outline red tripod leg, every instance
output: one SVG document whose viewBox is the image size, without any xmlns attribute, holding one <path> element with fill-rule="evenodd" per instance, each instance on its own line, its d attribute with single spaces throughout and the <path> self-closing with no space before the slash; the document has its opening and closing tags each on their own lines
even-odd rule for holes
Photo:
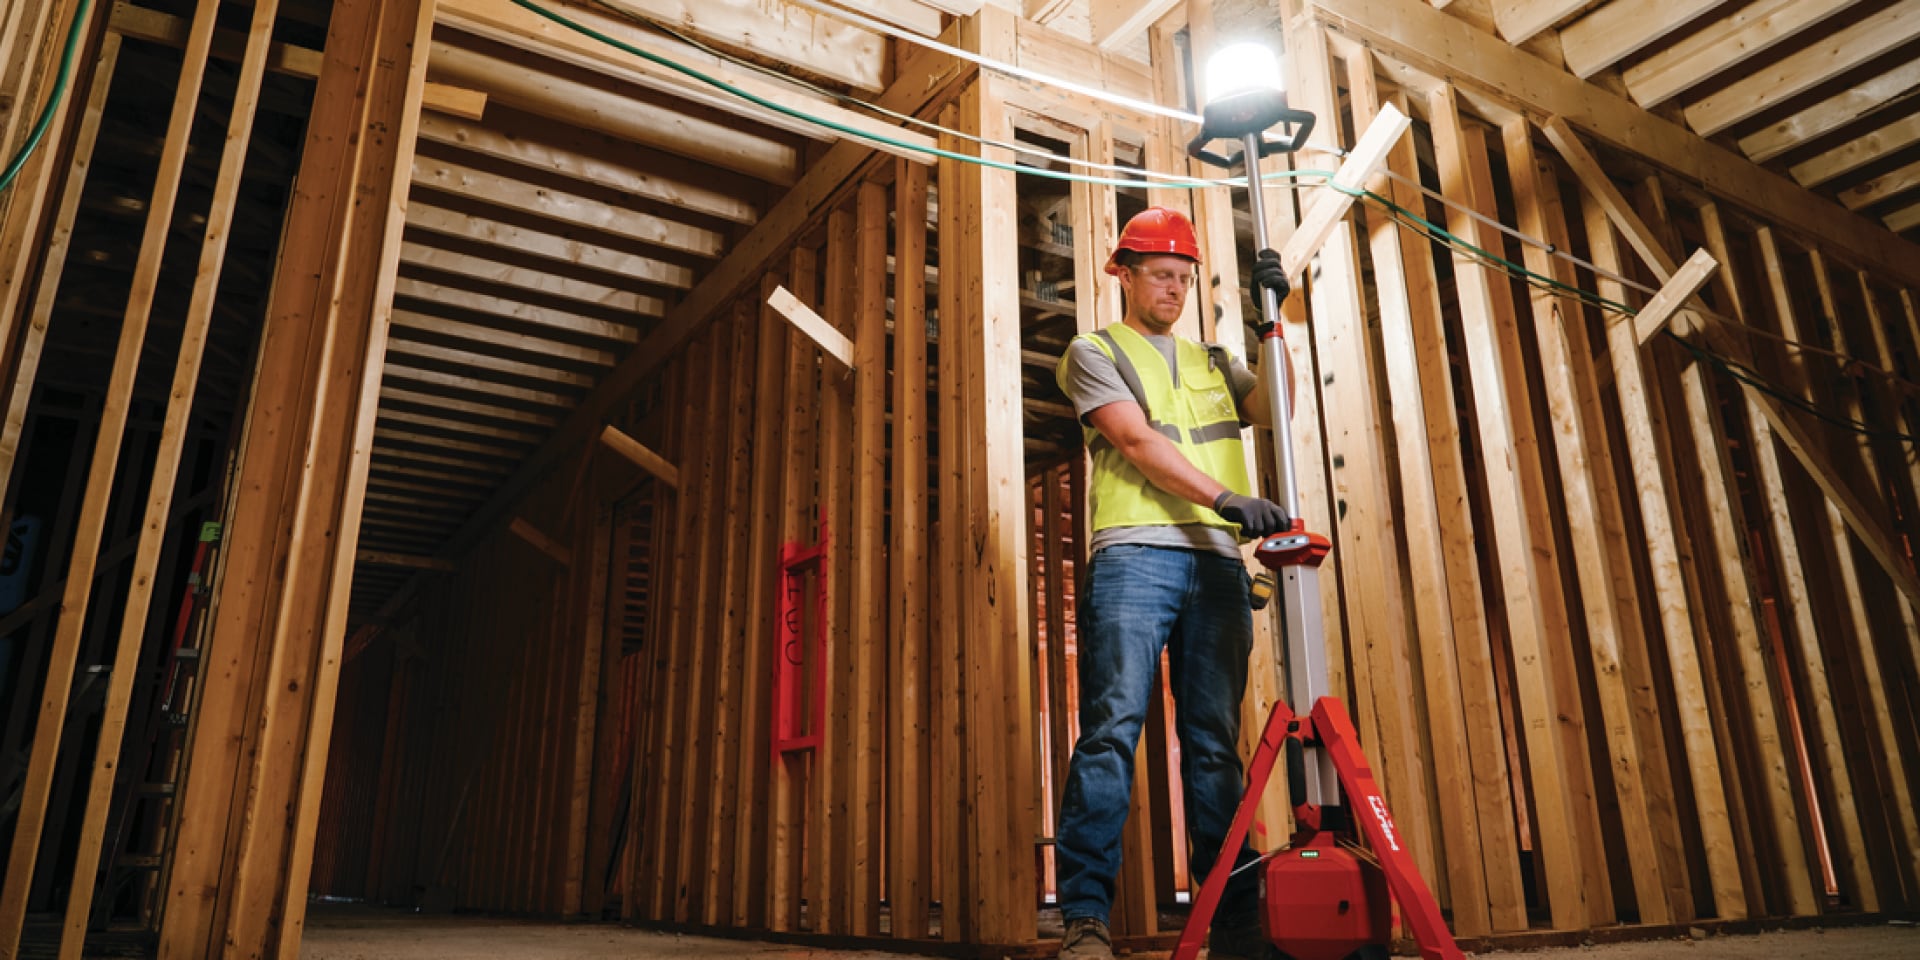
<svg viewBox="0 0 1920 960">
<path fill-rule="evenodd" d="M 1336 697 L 1321 697 L 1311 709 L 1312 730 L 1334 764 L 1353 820 L 1380 860 L 1393 897 L 1399 904 L 1424 960 L 1460 960 L 1464 956 L 1447 928 L 1438 906 L 1396 829 L 1343 704 Z"/>
<path fill-rule="evenodd" d="M 1282 746 L 1290 735 L 1289 727 L 1297 717 L 1285 702 L 1275 702 L 1259 744 L 1249 764 L 1247 787 L 1222 845 L 1214 867 L 1204 881 L 1170 960 L 1194 960 L 1222 896 L 1239 850 L 1246 838 L 1260 800 L 1270 780 L 1273 767 Z"/>
</svg>

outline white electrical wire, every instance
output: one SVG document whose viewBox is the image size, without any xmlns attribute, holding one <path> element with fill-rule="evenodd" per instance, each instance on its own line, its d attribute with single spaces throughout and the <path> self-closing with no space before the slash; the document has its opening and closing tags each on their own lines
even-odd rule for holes
<svg viewBox="0 0 1920 960">
<path fill-rule="evenodd" d="M 852 11 L 813 0 L 786 0 L 802 7 L 883 33 L 923 47 L 963 59 L 999 72 L 1077 93 L 1134 110 L 1198 125 L 1202 119 L 1200 115 L 1133 98 L 1055 77 L 958 48 Z"/>
</svg>

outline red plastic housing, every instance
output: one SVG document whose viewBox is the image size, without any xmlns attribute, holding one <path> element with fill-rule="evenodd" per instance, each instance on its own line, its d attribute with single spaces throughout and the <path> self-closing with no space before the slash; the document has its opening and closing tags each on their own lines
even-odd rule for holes
<svg viewBox="0 0 1920 960">
<path fill-rule="evenodd" d="M 1332 833 L 1317 833 L 1305 844 L 1280 853 L 1267 863 L 1262 879 L 1262 933 L 1292 960 L 1343 960 L 1366 945 L 1388 943 L 1391 909 L 1385 876 L 1377 865 L 1361 859 L 1337 843 Z"/>
</svg>

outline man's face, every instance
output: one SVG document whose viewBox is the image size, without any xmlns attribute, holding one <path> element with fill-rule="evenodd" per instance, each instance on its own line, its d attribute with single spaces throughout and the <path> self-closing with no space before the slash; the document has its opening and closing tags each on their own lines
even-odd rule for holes
<svg viewBox="0 0 1920 960">
<path fill-rule="evenodd" d="M 1182 314 L 1194 277 L 1194 264 L 1186 258 L 1172 255 L 1157 254 L 1148 256 L 1119 276 L 1131 313 L 1157 334 L 1167 333 Z"/>
</svg>

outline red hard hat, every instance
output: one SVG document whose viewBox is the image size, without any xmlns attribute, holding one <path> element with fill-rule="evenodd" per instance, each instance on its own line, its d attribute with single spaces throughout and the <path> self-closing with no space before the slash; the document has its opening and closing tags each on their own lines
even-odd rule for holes
<svg viewBox="0 0 1920 960">
<path fill-rule="evenodd" d="M 1117 254 L 1124 249 L 1142 254 L 1161 254 L 1182 256 L 1197 263 L 1200 258 L 1196 234 L 1190 221 L 1182 214 L 1171 209 L 1156 206 L 1148 208 L 1130 219 L 1121 232 L 1115 248 L 1105 266 L 1105 273 L 1118 276 L 1124 269 L 1117 261 Z"/>
</svg>

